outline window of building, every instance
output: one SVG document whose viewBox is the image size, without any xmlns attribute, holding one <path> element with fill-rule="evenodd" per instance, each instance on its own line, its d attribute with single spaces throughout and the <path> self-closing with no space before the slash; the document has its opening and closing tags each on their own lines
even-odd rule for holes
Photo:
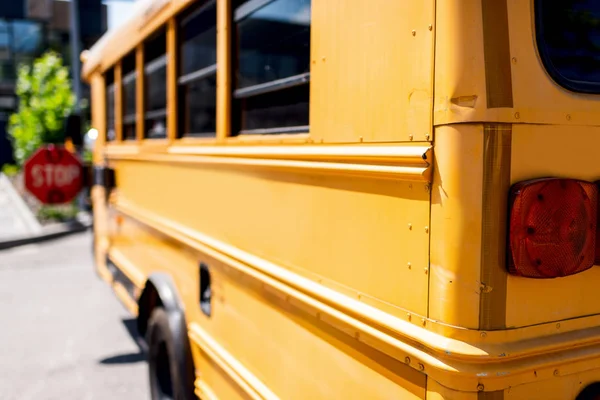
<svg viewBox="0 0 600 400">
<path fill-rule="evenodd" d="M 132 52 L 122 60 L 122 87 L 123 97 L 122 101 L 123 107 L 123 140 L 136 140 L 136 122 L 137 118 L 136 109 L 136 84 L 137 79 L 136 64 L 136 57 L 135 52 Z"/>
<path fill-rule="evenodd" d="M 105 73 L 106 95 L 106 115 L 107 119 L 106 124 L 106 141 L 112 141 L 116 140 L 115 121 L 115 94 L 114 73 L 114 69 L 110 69 Z"/>
<path fill-rule="evenodd" d="M 536 0 L 535 5 L 537 40 L 538 48 L 545 68 L 556 82 L 569 90 L 587 93 L 600 93 L 600 2 L 592 0 L 565 0 L 561 1 Z"/>
<path fill-rule="evenodd" d="M 262 134 L 307 132 L 309 123 L 310 38 L 311 0 L 249 0 L 235 8 L 237 58 L 235 68 L 235 89 L 233 95 L 239 119 L 238 130 L 240 134 Z"/>
<path fill-rule="evenodd" d="M 216 75 L 217 71 L 216 60 L 216 1 L 210 1 L 190 11 L 183 16 L 179 23 L 179 36 L 180 40 L 179 61 L 180 69 L 178 81 L 179 106 L 180 112 L 180 129 L 183 136 L 193 136 L 210 137 L 215 136 L 216 128 Z"/>
<path fill-rule="evenodd" d="M 145 92 L 145 138 L 167 138 L 167 133 L 166 119 L 167 113 L 167 65 L 168 59 L 166 53 L 166 32 L 163 27 L 147 41 L 144 48 Z"/>
</svg>

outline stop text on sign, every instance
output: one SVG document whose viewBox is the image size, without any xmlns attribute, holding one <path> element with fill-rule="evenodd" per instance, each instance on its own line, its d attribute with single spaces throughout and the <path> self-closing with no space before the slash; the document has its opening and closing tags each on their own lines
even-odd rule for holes
<svg viewBox="0 0 600 400">
<path fill-rule="evenodd" d="M 47 145 L 37 150 L 26 162 L 24 166 L 25 188 L 44 204 L 57 204 L 66 203 L 74 199 L 83 186 L 83 180 L 82 165 L 75 155 L 66 150 L 64 146 L 56 145 Z"/>
<path fill-rule="evenodd" d="M 71 185 L 79 180 L 81 176 L 81 170 L 79 166 L 75 165 L 57 165 L 48 164 L 44 165 L 36 165 L 32 167 L 31 174 L 33 179 L 32 184 L 34 187 L 53 186 L 62 187 Z"/>
</svg>

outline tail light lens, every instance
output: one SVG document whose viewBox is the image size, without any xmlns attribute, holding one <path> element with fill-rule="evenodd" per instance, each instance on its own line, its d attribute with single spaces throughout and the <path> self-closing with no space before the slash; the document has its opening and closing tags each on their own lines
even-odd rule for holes
<svg viewBox="0 0 600 400">
<path fill-rule="evenodd" d="M 518 183 L 511 188 L 510 202 L 511 206 L 510 215 L 509 256 L 508 255 L 509 272 L 516 275 L 533 278 L 555 278 L 579 273 L 594 265 L 595 257 L 598 189 L 593 183 L 569 179 L 541 179 Z"/>
</svg>

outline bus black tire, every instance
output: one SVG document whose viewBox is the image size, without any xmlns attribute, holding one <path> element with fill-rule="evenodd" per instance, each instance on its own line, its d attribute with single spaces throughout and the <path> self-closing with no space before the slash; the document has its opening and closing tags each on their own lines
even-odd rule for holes
<svg viewBox="0 0 600 400">
<path fill-rule="evenodd" d="M 148 324 L 148 328 L 146 334 L 146 340 L 148 347 L 148 359 L 150 390 L 151 399 L 156 400 L 191 400 L 189 384 L 186 380 L 186 374 L 180 370 L 176 352 L 175 339 L 169 325 L 169 316 L 162 307 L 158 307 L 153 310 Z"/>
</svg>

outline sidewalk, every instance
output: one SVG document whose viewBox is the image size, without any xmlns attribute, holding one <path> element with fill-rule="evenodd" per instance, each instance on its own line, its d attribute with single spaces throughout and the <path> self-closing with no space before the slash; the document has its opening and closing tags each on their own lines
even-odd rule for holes
<svg viewBox="0 0 600 400">
<path fill-rule="evenodd" d="M 59 223 L 42 227 L 12 185 L 6 176 L 0 173 L 0 250 L 21 245 L 47 240 L 77 232 L 86 230 L 91 226 L 92 218 L 86 213 L 81 213 L 75 221 L 71 221 L 64 223 Z"/>
</svg>

